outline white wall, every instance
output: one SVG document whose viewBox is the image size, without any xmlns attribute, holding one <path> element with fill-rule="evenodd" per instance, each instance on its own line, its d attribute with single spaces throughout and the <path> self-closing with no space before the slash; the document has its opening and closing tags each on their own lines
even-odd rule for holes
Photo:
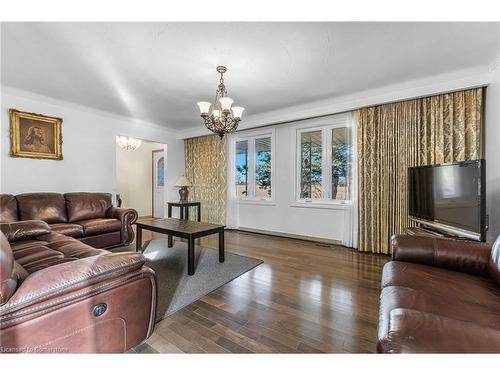
<svg viewBox="0 0 500 375">
<path fill-rule="evenodd" d="M 2 86 L 1 109 L 1 143 L 1 192 L 17 194 L 24 192 L 43 191 L 66 192 L 76 191 L 117 192 L 115 139 L 118 134 L 166 144 L 167 154 L 166 199 L 175 199 L 178 193 L 173 184 L 177 176 L 184 173 L 184 143 L 174 133 L 163 127 L 69 103 Z M 9 137 L 9 108 L 59 117 L 63 118 L 62 132 L 63 136 L 63 160 L 59 161 L 9 157 L 10 142 Z M 137 172 L 132 169 L 128 172 L 133 175 Z"/>
<path fill-rule="evenodd" d="M 165 148 L 163 144 L 143 141 L 140 147 L 135 150 L 124 150 L 116 143 L 116 167 L 117 191 L 120 195 L 122 200 L 122 207 L 132 207 L 138 211 L 139 216 L 152 216 L 152 151 Z"/>
<path fill-rule="evenodd" d="M 310 102 L 305 99 L 303 104 L 285 108 L 281 108 L 249 116 L 243 115 L 243 119 L 238 127 L 239 131 L 262 126 L 276 124 L 328 114 L 340 113 L 357 109 L 363 107 L 427 96 L 448 92 L 487 85 L 491 80 L 491 74 L 487 62 L 485 65 L 458 71 L 454 71 L 424 78 L 402 82 L 387 86 L 354 93 L 344 96 L 336 97 Z M 196 126 L 186 129 L 181 132 L 183 138 L 195 137 L 209 134 L 208 130 L 203 127 Z"/>
<path fill-rule="evenodd" d="M 304 236 L 337 241 L 342 241 L 347 218 L 347 205 L 338 204 L 334 205 L 322 204 L 298 203 L 295 196 L 295 187 L 296 159 L 295 155 L 296 135 L 297 128 L 316 126 L 331 125 L 331 119 L 326 118 L 317 120 L 287 124 L 264 128 L 260 132 L 266 133 L 274 128 L 275 138 L 273 154 L 273 202 L 259 201 L 240 201 L 236 204 L 234 225 L 239 228 L 252 229 Z M 235 134 L 233 138 L 242 137 L 259 133 L 258 129 Z"/>
<path fill-rule="evenodd" d="M 487 166 L 486 170 L 487 210 L 489 217 L 490 226 L 487 237 L 490 242 L 500 234 L 500 47 L 499 54 L 496 63 L 492 64 L 492 83 L 487 87 L 486 102 L 486 120 L 485 141 L 486 162 Z"/>
<path fill-rule="evenodd" d="M 290 187 L 294 184 L 292 173 L 287 165 L 290 147 L 294 147 L 292 136 L 292 127 L 290 123 L 272 127 L 276 129 L 276 167 L 274 172 L 276 197 L 276 202 L 272 205 L 254 203 L 238 204 L 236 225 L 240 227 L 312 236 L 341 241 L 349 216 L 344 207 L 335 207 L 322 209 L 294 207 L 289 196 Z M 500 233 L 500 86 L 500 53 L 496 62 L 492 65 L 488 74 L 479 76 L 474 80 L 455 80 L 456 86 L 451 86 L 446 83 L 437 83 L 431 86 L 434 91 L 427 94 L 435 94 L 446 91 L 450 87 L 454 89 L 466 89 L 476 83 L 488 84 L 485 109 L 486 123 L 485 151 L 487 163 L 487 213 L 489 214 L 490 226 L 487 237 L 490 242 Z M 316 107 L 311 103 L 310 114 L 321 114 L 321 107 Z M 388 98 L 392 93 L 387 93 Z M 244 130 L 241 134 L 248 132 Z"/>
</svg>

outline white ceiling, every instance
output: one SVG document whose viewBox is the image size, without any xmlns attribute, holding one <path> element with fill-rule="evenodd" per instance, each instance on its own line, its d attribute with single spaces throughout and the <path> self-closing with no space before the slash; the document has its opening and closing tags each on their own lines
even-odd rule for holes
<svg viewBox="0 0 500 375">
<path fill-rule="evenodd" d="M 151 122 L 181 131 L 201 126 L 196 101 L 213 99 L 218 79 L 215 67 L 222 64 L 227 66 L 226 83 L 229 95 L 235 99 L 235 104 L 246 107 L 246 116 L 280 108 L 348 94 L 461 69 L 486 65 L 495 57 L 499 43 L 499 23 L 359 23 L 3 23 L 1 35 L 2 84 L 75 103 Z"/>
</svg>

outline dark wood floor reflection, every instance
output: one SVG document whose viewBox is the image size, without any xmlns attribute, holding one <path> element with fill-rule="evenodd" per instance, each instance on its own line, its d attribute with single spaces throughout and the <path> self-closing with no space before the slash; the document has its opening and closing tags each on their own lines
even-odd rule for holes
<svg viewBox="0 0 500 375">
<path fill-rule="evenodd" d="M 227 231 L 226 236 L 226 251 L 262 259 L 265 263 L 229 283 L 156 325 L 153 335 L 143 344 L 134 349 L 138 352 L 185 353 L 311 353 L 374 352 L 378 317 L 379 287 L 382 267 L 390 259 L 385 256 L 358 253 L 343 247 L 269 236 L 232 231 Z M 202 246 L 218 248 L 217 236 L 211 236 L 202 240 Z"/>
</svg>

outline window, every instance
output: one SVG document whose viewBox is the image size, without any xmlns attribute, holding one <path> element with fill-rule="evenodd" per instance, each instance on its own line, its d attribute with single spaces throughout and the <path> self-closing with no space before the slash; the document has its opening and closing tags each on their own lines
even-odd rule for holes
<svg viewBox="0 0 500 375">
<path fill-rule="evenodd" d="M 271 137 L 267 137 L 263 138 L 259 138 L 255 139 L 255 198 L 271 198 L 271 175 L 272 171 L 271 164 Z"/>
<path fill-rule="evenodd" d="M 350 136 L 351 128 L 345 127 L 340 128 L 332 128 L 332 174 L 331 197 L 336 200 L 349 200 L 351 196 L 349 196 L 351 176 L 350 169 L 351 171 L 351 138 Z"/>
<path fill-rule="evenodd" d="M 156 176 L 157 176 L 156 186 L 159 187 L 164 187 L 164 157 L 160 157 L 157 163 L 157 172 Z"/>
<path fill-rule="evenodd" d="M 298 129 L 297 134 L 297 179 L 298 183 L 297 190 L 297 199 L 307 202 L 314 201 L 348 201 L 350 198 L 349 194 L 351 178 L 351 156 L 352 150 L 351 129 L 345 121 L 338 124 L 311 129 Z"/>
<path fill-rule="evenodd" d="M 235 143 L 235 183 L 236 197 L 243 199 L 249 199 L 270 200 L 272 197 L 272 173 L 273 167 L 272 153 L 273 133 L 238 139 Z"/>
<path fill-rule="evenodd" d="M 301 168 L 300 171 L 300 198 L 305 199 L 322 199 L 322 132 L 320 131 L 301 132 L 300 147 Z"/>
<path fill-rule="evenodd" d="M 248 196 L 248 141 L 247 140 L 243 141 L 237 141 L 236 144 L 236 195 L 239 197 L 244 196 Z"/>
</svg>

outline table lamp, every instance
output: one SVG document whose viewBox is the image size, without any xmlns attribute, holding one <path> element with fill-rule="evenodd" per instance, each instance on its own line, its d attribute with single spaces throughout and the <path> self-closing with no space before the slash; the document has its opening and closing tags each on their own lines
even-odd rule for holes
<svg viewBox="0 0 500 375">
<path fill-rule="evenodd" d="M 178 187 L 182 188 L 179 191 L 180 201 L 183 202 L 188 200 L 188 193 L 189 195 L 188 187 L 191 187 L 192 185 L 188 179 L 185 176 L 181 175 L 183 176 L 179 176 L 175 183 L 174 187 Z"/>
</svg>

